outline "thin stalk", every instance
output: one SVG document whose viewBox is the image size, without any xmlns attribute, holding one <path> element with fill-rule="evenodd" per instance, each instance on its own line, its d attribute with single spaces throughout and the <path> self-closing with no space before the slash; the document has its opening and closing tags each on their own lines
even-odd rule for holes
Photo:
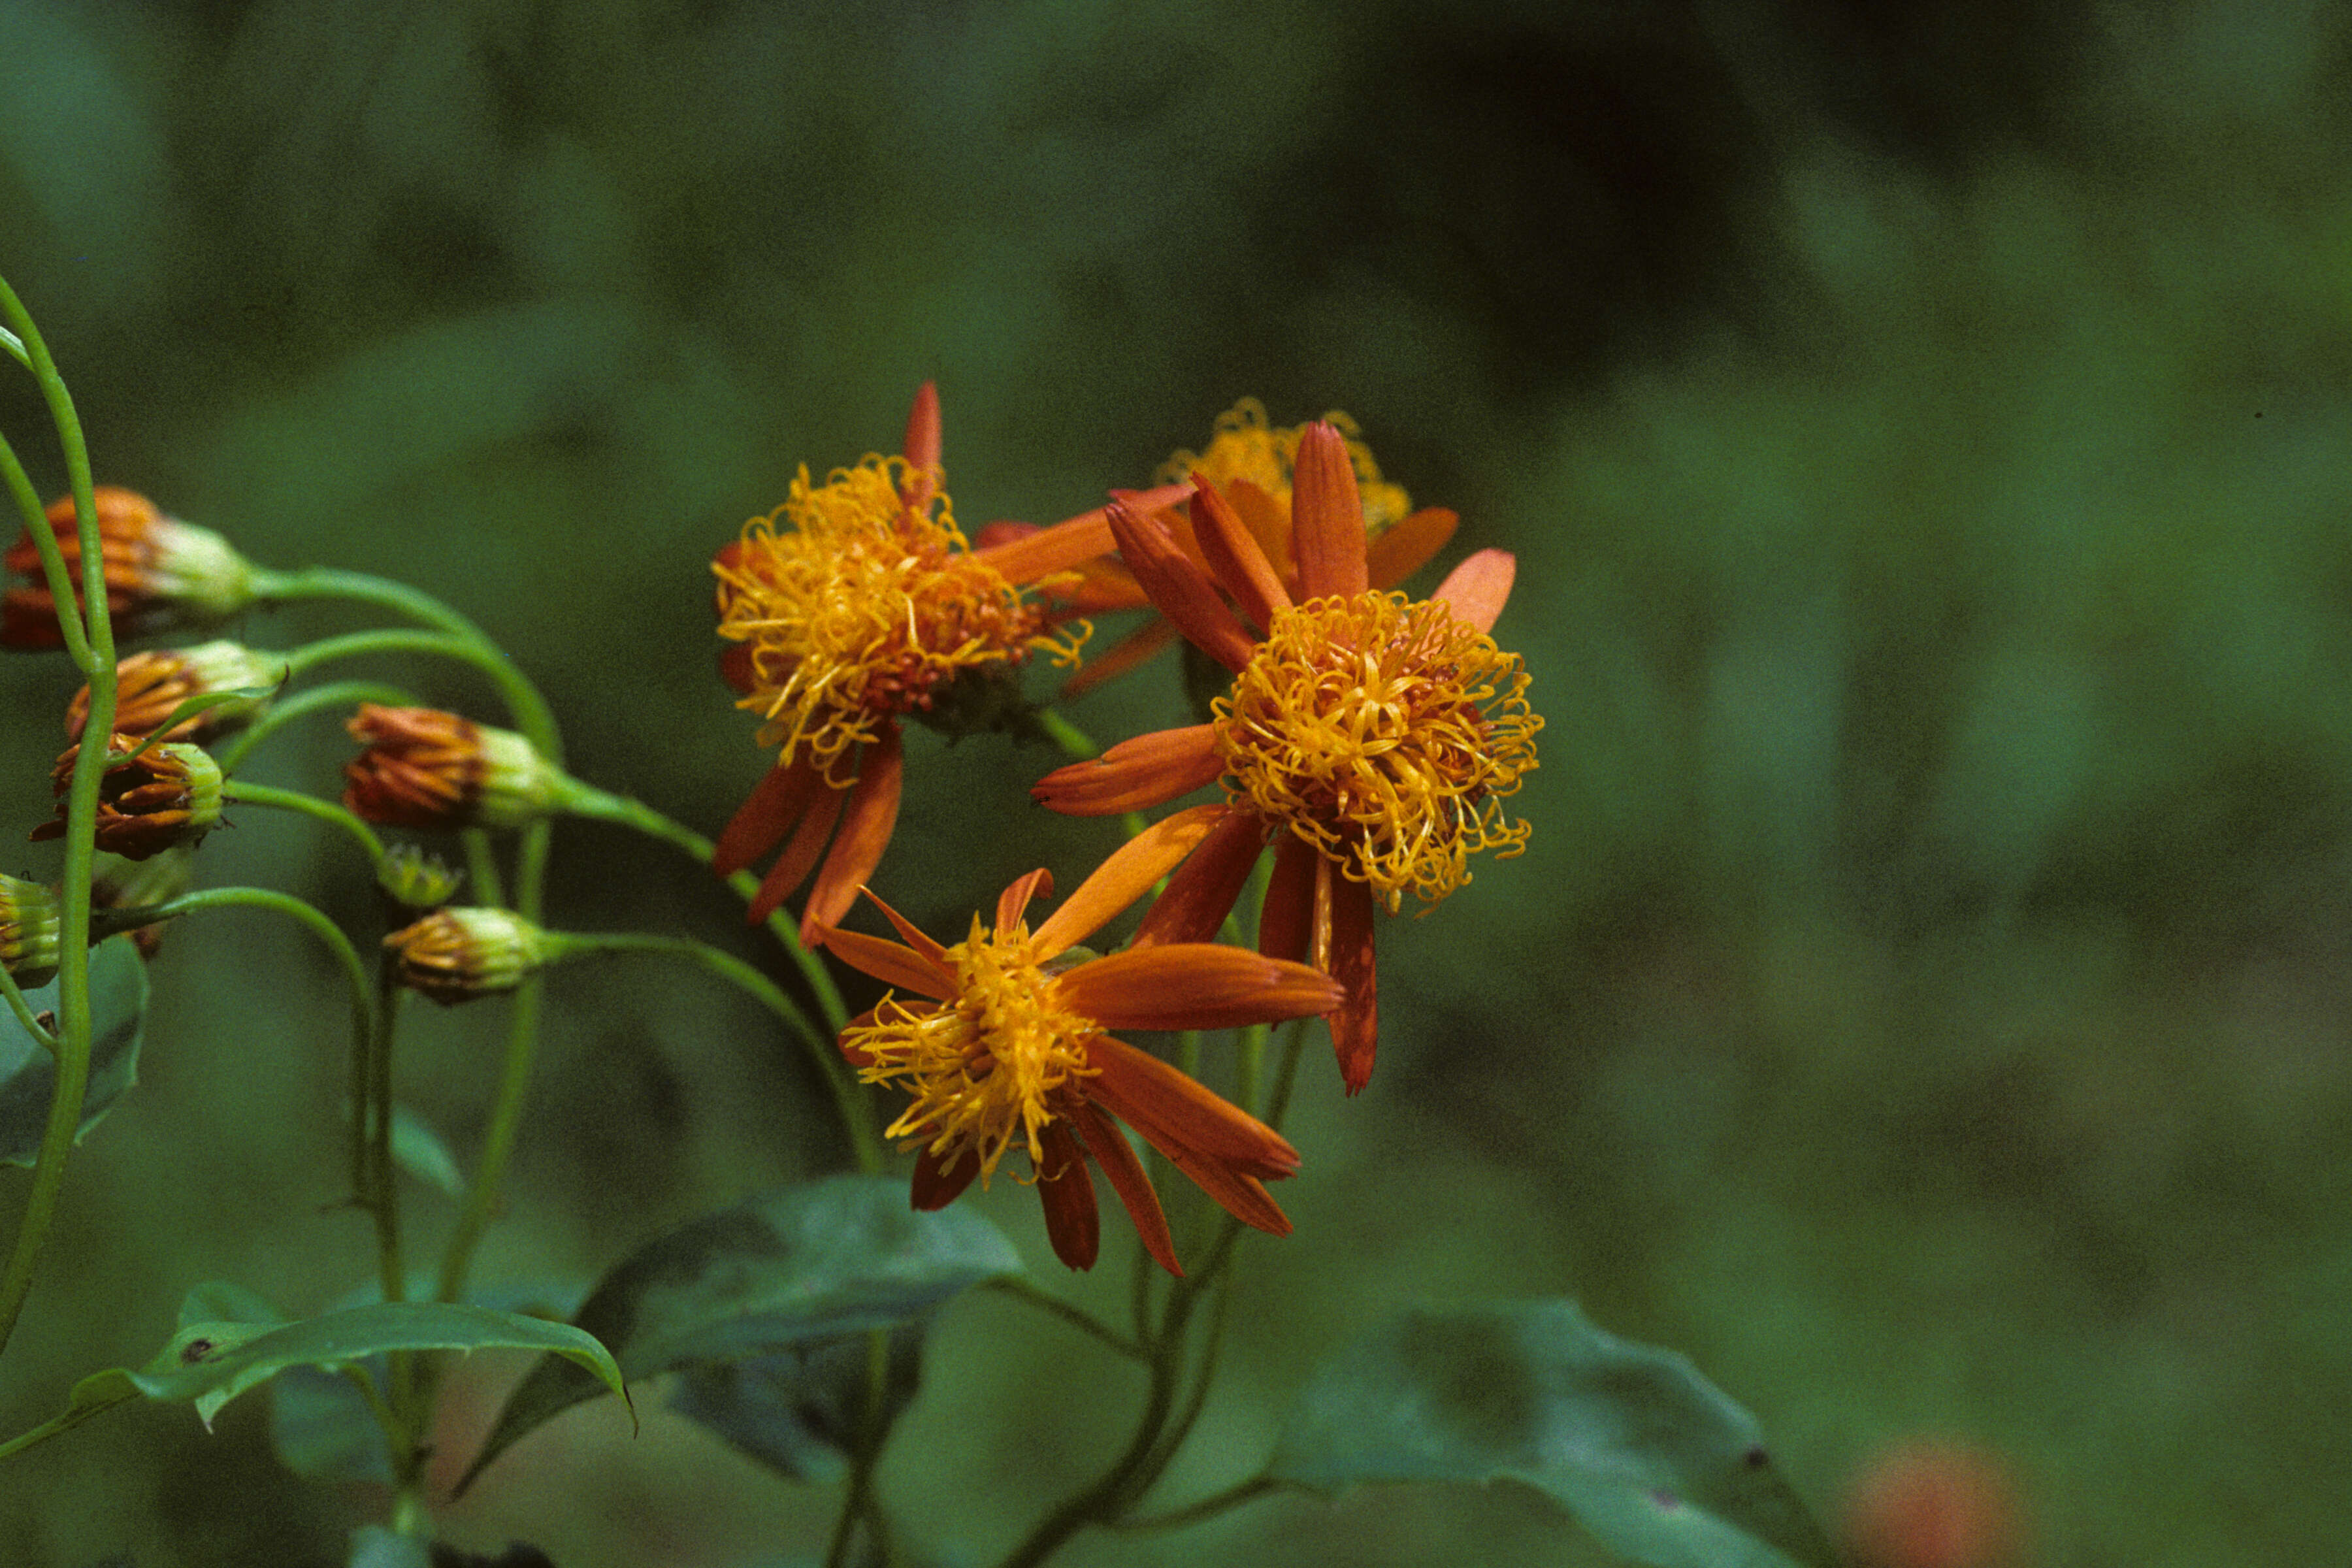
<svg viewBox="0 0 2352 1568">
<path fill-rule="evenodd" d="M 446 1245 L 436 1283 L 436 1300 L 460 1301 L 473 1256 L 493 1215 L 504 1171 L 512 1152 L 535 1060 L 538 1019 L 543 998 L 542 984 L 537 976 L 526 980 L 514 993 L 508 1044 L 494 1100 L 491 1121 L 461 1214 Z"/>
<path fill-rule="evenodd" d="M 56 1075 L 29 1188 L 5 1268 L 0 1268 L 0 1350 L 5 1350 L 32 1285 L 36 1266 L 56 1213 L 88 1086 L 91 1035 L 89 941 L 97 797 L 106 762 L 106 747 L 80 747 L 68 790 L 62 879 Z M 54 592 L 67 579 L 58 545 L 46 521 L 30 531 L 40 551 L 68 647 L 82 668 L 89 689 L 87 725 L 99 735 L 111 733 L 116 695 L 116 662 L 88 454 L 69 394 L 40 334 L 13 289 L 0 279 L 0 310 L 19 341 L 51 415 L 75 499 L 86 624 L 76 626 L 72 594 Z"/>
<path fill-rule="evenodd" d="M 825 1568 L 848 1568 L 850 1550 L 858 1522 L 867 1520 L 878 1529 L 879 1521 L 873 1484 L 885 1436 L 884 1417 L 887 1391 L 889 1331 L 879 1330 L 868 1332 L 866 1400 L 861 1413 L 847 1486 L 825 1561 Z"/>
<path fill-rule="evenodd" d="M 469 828 L 461 832 L 460 840 L 466 858 L 467 874 L 474 885 L 474 896 L 471 901 L 484 907 L 504 908 L 502 880 L 490 834 L 486 829 Z"/>
<path fill-rule="evenodd" d="M 1003 1276 L 989 1280 L 982 1287 L 1011 1297 L 1045 1312 L 1096 1339 L 1122 1354 L 1139 1360 L 1149 1360 L 1151 1352 L 1138 1340 L 1120 1334 L 1081 1308 L 1055 1297 L 1018 1276 Z"/>
<path fill-rule="evenodd" d="M 233 779 L 224 782 L 223 799 L 294 812 L 329 823 L 352 837 L 368 854 L 371 871 L 381 862 L 386 851 L 380 838 L 366 823 L 342 805 L 299 792 Z"/>
<path fill-rule="evenodd" d="M 141 1397 L 136 1389 L 132 1387 L 101 1402 L 77 1404 L 40 1425 L 0 1444 L 0 1459 L 5 1459 L 76 1426 L 108 1409 Z"/>
<path fill-rule="evenodd" d="M 330 683 L 299 692 L 271 705 L 244 731 L 216 749 L 213 754 L 225 774 L 232 773 L 262 741 L 297 720 L 321 710 L 348 709 L 365 701 L 392 706 L 415 705 L 415 696 L 401 688 L 379 682 L 349 681 Z"/>
<path fill-rule="evenodd" d="M 35 485 L 4 437 L 0 437 L 0 472 L 25 519 L 26 533 L 38 543 L 46 538 L 47 545 L 39 550 L 46 582 L 55 604 L 61 606 L 75 603 L 73 586 Z M 78 669 L 87 670 L 90 666 L 88 638 L 79 619 L 68 613 L 59 616 L 60 630 L 68 654 Z"/>
<path fill-rule="evenodd" d="M 46 1049 L 54 1054 L 58 1047 L 57 1037 L 49 1028 L 43 1025 L 27 1002 L 14 976 L 0 969 L 0 990 L 4 990 L 13 1011 L 28 1034 Z"/>
<path fill-rule="evenodd" d="M 1134 1516 L 1108 1524 L 1107 1528 L 1131 1532 L 1171 1529 L 1203 1521 L 1242 1504 L 1283 1489 L 1284 1483 L 1262 1475 L 1246 1479 L 1180 1508 L 1157 1514 Z"/>
<path fill-rule="evenodd" d="M 589 952 L 635 952 L 664 954 L 687 959 L 732 983 L 773 1012 L 812 1045 L 849 1138 L 858 1168 L 870 1175 L 883 1169 L 883 1151 L 857 1085 L 839 1054 L 826 1047 L 797 1005 L 756 967 L 715 947 L 689 939 L 635 933 L 566 933 L 561 934 L 559 952 L 565 955 Z"/>
</svg>

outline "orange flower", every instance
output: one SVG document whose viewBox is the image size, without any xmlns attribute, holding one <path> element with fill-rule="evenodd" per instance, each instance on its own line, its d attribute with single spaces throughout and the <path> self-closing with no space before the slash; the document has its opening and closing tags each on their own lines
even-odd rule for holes
<svg viewBox="0 0 2352 1568">
<path fill-rule="evenodd" d="M 1203 838 L 1214 810 L 1198 807 L 1160 822 L 1111 856 L 1033 933 L 1023 918 L 1033 894 L 1051 894 L 1051 876 L 1040 868 L 1005 889 L 991 927 L 975 915 L 965 942 L 942 947 L 878 900 L 904 943 L 821 927 L 822 942 L 851 965 L 929 1001 L 908 1004 L 891 996 L 844 1031 L 840 1047 L 867 1082 L 900 1084 L 914 1099 L 887 1133 L 920 1143 L 911 1195 L 917 1209 L 943 1208 L 978 1177 L 985 1185 L 1006 1152 L 1017 1144 L 1029 1158 L 1055 1254 L 1072 1268 L 1090 1268 L 1098 1254 L 1099 1223 L 1088 1162 L 1099 1166 L 1129 1213 L 1148 1252 L 1172 1274 L 1181 1272 L 1154 1189 L 1115 1121 L 1127 1123 L 1239 1220 L 1276 1236 L 1291 1228 L 1262 1184 L 1295 1173 L 1299 1156 L 1279 1134 L 1164 1062 L 1108 1034 L 1113 1028 L 1163 1030 L 1224 1027 L 1318 1015 L 1339 1001 L 1338 986 L 1306 966 L 1209 943 L 1154 944 L 1068 964 L 1055 962 L 1139 898 Z"/>
<path fill-rule="evenodd" d="M 1080 639 L 1051 631 L 1055 611 L 1022 592 L 1110 547 L 1110 534 L 1101 509 L 977 552 L 968 547 L 940 480 L 940 424 L 936 391 L 928 382 L 917 394 L 901 458 L 869 458 L 815 486 L 803 467 L 778 514 L 754 520 L 713 558 L 723 675 L 764 722 L 758 738 L 779 757 L 718 839 L 713 868 L 728 876 L 782 845 L 750 909 L 751 921 L 762 921 L 816 870 L 802 926 L 803 940 L 844 915 L 886 849 L 899 805 L 903 763 L 899 720 L 926 717 L 971 681 L 1003 678 L 1034 650 L 1075 663 Z"/>
<path fill-rule="evenodd" d="M 368 749 L 345 767 L 344 805 L 367 822 L 427 830 L 519 827 L 555 810 L 571 781 L 544 760 L 520 734 L 485 726 L 442 710 L 362 704 L 346 727 Z"/>
<path fill-rule="evenodd" d="M 1207 723 L 1139 737 L 1048 775 L 1032 792 L 1053 809 L 1083 816 L 1147 808 L 1217 781 L 1227 797 L 1214 826 L 1156 903 L 1138 941 L 1195 942 L 1213 932 L 1234 903 L 1267 838 L 1275 839 L 1275 865 L 1260 919 L 1259 949 L 1270 957 L 1307 960 L 1341 982 L 1347 999 L 1329 1019 L 1342 1075 L 1351 1094 L 1370 1079 L 1378 1036 L 1372 917 L 1376 900 L 1395 914 L 1407 889 L 1433 907 L 1470 878 L 1465 858 L 1479 849 L 1516 855 L 1530 829 L 1504 816 L 1501 803 L 1536 765 L 1532 741 L 1542 723 L 1527 707 L 1522 666 L 1486 636 L 1506 601 L 1516 568 L 1507 552 L 1484 550 L 1462 563 L 1427 602 L 1372 589 L 1358 484 L 1340 431 L 1323 423 L 1307 427 L 1296 452 L 1295 537 L 1301 598 L 1295 598 L 1250 531 L 1213 484 L 1196 489 L 1189 517 L 1205 573 L 1150 515 L 1114 502 L 1109 520 L 1125 560 L 1165 616 L 1236 678 Z"/>
<path fill-rule="evenodd" d="M 1155 513 L 1182 552 L 1203 572 L 1211 570 L 1181 500 L 1194 485 L 1213 485 L 1240 520 L 1294 598 L 1302 597 L 1292 543 L 1294 478 L 1297 447 L 1307 426 L 1271 427 L 1263 404 L 1246 397 L 1216 420 L 1209 447 L 1202 454 L 1180 449 L 1154 478 L 1181 490 Z M 1363 505 L 1370 585 L 1380 590 L 1396 586 L 1430 560 L 1451 537 L 1459 521 L 1454 511 L 1438 507 L 1413 510 L 1405 489 L 1382 479 L 1373 456 L 1349 416 L 1334 410 L 1324 421 L 1339 431 Z M 1139 665 L 1175 639 L 1177 628 L 1157 616 L 1087 664 L 1063 689 L 1070 698 Z M 1108 555 L 1083 565 L 1084 584 L 1072 602 L 1089 613 L 1145 605 L 1150 597 L 1130 570 Z"/>
<path fill-rule="evenodd" d="M 216 763 L 202 748 L 189 743 L 162 742 L 148 746 L 133 760 L 128 755 L 142 745 L 143 737 L 118 732 L 110 737 L 108 763 L 100 786 L 95 829 L 97 848 L 139 861 L 178 845 L 194 846 L 221 822 L 223 776 Z M 57 819 L 37 826 L 29 836 L 35 841 L 61 837 L 66 831 L 66 803 L 80 746 L 77 744 L 63 753 L 53 770 L 53 789 L 59 801 Z"/>
<path fill-rule="evenodd" d="M 154 732 L 183 702 L 195 697 L 278 685 L 286 677 L 287 662 L 231 641 L 216 641 L 184 649 L 145 651 L 131 655 L 118 661 L 115 731 L 143 735 Z M 183 721 L 165 739 L 203 740 L 248 723 L 270 700 L 265 698 L 226 700 Z M 68 738 L 79 741 L 86 725 L 90 689 L 85 684 L 69 701 L 67 723 Z"/>
<path fill-rule="evenodd" d="M 254 603 L 253 568 L 216 532 L 164 517 L 148 499 L 124 488 L 101 486 L 93 491 L 109 608 L 117 637 L 128 639 L 176 628 L 209 626 L 232 617 Z M 6 570 L 27 582 L 9 588 L 0 605 L 0 645 L 21 649 L 48 649 L 63 646 L 52 598 L 34 539 L 26 531 L 5 553 Z M 51 503 L 47 512 L 79 601 L 79 538 L 69 496 Z"/>
</svg>

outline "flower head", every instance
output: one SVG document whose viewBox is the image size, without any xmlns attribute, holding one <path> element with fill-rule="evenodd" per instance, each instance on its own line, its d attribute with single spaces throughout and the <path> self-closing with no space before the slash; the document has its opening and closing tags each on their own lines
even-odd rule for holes
<svg viewBox="0 0 2352 1568">
<path fill-rule="evenodd" d="M 383 938 L 383 946 L 394 955 L 400 984 L 447 1006 L 515 988 L 551 957 L 546 932 L 502 909 L 468 907 L 441 909 Z"/>
<path fill-rule="evenodd" d="M 1213 488 L 1250 535 L 1292 597 L 1301 596 L 1292 539 L 1296 457 L 1307 426 L 1272 427 L 1262 403 L 1247 397 L 1216 419 L 1211 442 L 1203 451 L 1178 450 L 1155 476 L 1157 482 L 1177 487 L 1176 499 L 1153 509 L 1129 503 L 1137 510 L 1154 510 L 1177 546 L 1204 572 L 1210 569 L 1182 501 L 1196 488 Z M 1449 540 L 1459 520 L 1450 509 L 1431 508 L 1414 511 L 1404 489 L 1385 479 L 1353 419 L 1335 410 L 1323 422 L 1337 432 L 1362 505 L 1370 585 L 1393 588 L 1426 563 Z M 1173 625 L 1155 616 L 1089 663 L 1065 686 L 1065 695 L 1076 695 L 1143 662 L 1177 636 Z M 1079 602 L 1091 612 L 1148 605 L 1150 596 L 1130 571 L 1112 557 L 1086 563 Z"/>
<path fill-rule="evenodd" d="M 1108 528 L 1100 510 L 981 550 L 969 548 L 941 483 L 940 405 L 929 383 L 918 393 L 901 458 L 871 457 L 815 484 L 803 468 L 778 513 L 753 520 L 713 557 L 722 673 L 761 722 L 760 742 L 777 749 L 777 761 L 719 838 L 713 867 L 728 876 L 782 845 L 752 902 L 750 918 L 762 921 L 815 869 L 802 935 L 840 919 L 878 862 L 895 825 L 903 773 L 899 721 L 968 712 L 971 683 L 1005 680 L 1034 652 L 1070 664 L 1085 634 L 1056 631 L 1055 608 L 1024 593 L 1108 547 Z"/>
<path fill-rule="evenodd" d="M 58 900 L 56 889 L 0 873 L 0 963 L 21 987 L 29 988 L 46 984 L 56 973 L 60 954 Z"/>
<path fill-rule="evenodd" d="M 163 516 L 148 499 L 123 488 L 104 486 L 95 489 L 94 500 L 110 614 L 118 637 L 127 638 L 217 624 L 245 610 L 256 598 L 252 566 L 218 533 Z M 5 552 L 5 567 L 26 583 L 8 588 L 0 605 L 0 645 L 25 650 L 62 647 L 55 600 L 47 585 L 37 543 L 28 531 Z M 79 600 L 79 540 L 71 497 L 53 502 L 46 512 Z"/>
<path fill-rule="evenodd" d="M 985 1184 L 1010 1151 L 1027 1155 L 1056 1255 L 1073 1268 L 1093 1266 L 1100 1236 L 1089 1161 L 1110 1181 L 1152 1258 L 1181 1274 L 1156 1193 L 1113 1118 L 1127 1123 L 1239 1220 L 1279 1236 L 1290 1226 L 1262 1184 L 1295 1172 L 1298 1154 L 1278 1133 L 1150 1055 L 1112 1037 L 1110 1029 L 1214 1028 L 1316 1015 L 1338 1004 L 1338 986 L 1306 966 L 1208 943 L 1152 944 L 1073 963 L 1059 963 L 1074 945 L 1125 909 L 1198 843 L 1212 825 L 1208 810 L 1198 808 L 1171 817 L 1122 847 L 1033 932 L 1024 918 L 1032 896 L 1052 890 L 1043 869 L 1014 881 L 999 900 L 992 924 L 975 915 L 964 942 L 944 947 L 881 905 L 905 944 L 824 927 L 821 939 L 843 960 L 924 1000 L 890 997 L 844 1032 L 840 1047 L 866 1081 L 900 1086 L 911 1102 L 887 1131 L 919 1146 L 912 1201 L 923 1210 L 945 1206 L 977 1177 Z"/>
<path fill-rule="evenodd" d="M 97 803 L 96 847 L 136 861 L 179 845 L 194 846 L 221 821 L 223 777 L 217 763 L 201 747 L 186 742 L 157 742 L 142 749 L 144 737 L 119 732 L 111 736 Z M 67 799 L 81 745 L 78 743 L 62 754 L 53 772 L 53 789 L 59 801 L 57 818 L 35 827 L 30 836 L 35 841 L 61 837 L 66 831 Z"/>
<path fill-rule="evenodd" d="M 115 731 L 143 735 L 154 732 L 184 702 L 191 699 L 278 686 L 289 668 L 285 660 L 225 639 L 178 650 L 152 650 L 131 654 L 118 662 Z M 166 740 L 204 740 L 247 723 L 267 707 L 269 698 L 232 698 L 194 714 L 173 728 Z M 67 721 L 68 738 L 79 741 L 87 721 L 89 690 L 86 684 L 69 702 Z"/>
<path fill-rule="evenodd" d="M 557 809 L 570 781 L 519 734 L 486 726 L 442 710 L 362 704 L 346 729 L 367 748 L 345 768 L 344 805 L 366 821 L 388 826 L 433 830 L 521 826 Z"/>
<path fill-rule="evenodd" d="M 1234 676 L 1232 691 L 1213 705 L 1211 722 L 1138 738 L 1047 776 L 1033 792 L 1053 809 L 1092 816 L 1150 807 L 1215 781 L 1226 795 L 1221 820 L 1171 883 L 1145 928 L 1160 941 L 1200 940 L 1225 917 L 1269 836 L 1276 856 L 1259 923 L 1262 952 L 1311 963 L 1342 983 L 1347 1001 L 1329 1019 L 1344 1078 L 1351 1093 L 1369 1080 L 1378 1036 L 1371 919 L 1376 901 L 1395 913 L 1407 891 L 1432 906 L 1468 880 L 1467 856 L 1481 849 L 1516 855 L 1530 831 L 1500 805 L 1536 765 L 1533 740 L 1542 722 L 1527 706 L 1522 667 L 1486 636 L 1510 591 L 1513 558 L 1491 549 L 1469 557 L 1426 602 L 1372 588 L 1356 479 L 1340 432 L 1317 424 L 1300 437 L 1294 473 L 1298 598 L 1214 485 L 1195 490 L 1189 518 L 1204 571 L 1150 515 L 1114 504 L 1109 519 L 1125 561 L 1173 626 Z"/>
</svg>

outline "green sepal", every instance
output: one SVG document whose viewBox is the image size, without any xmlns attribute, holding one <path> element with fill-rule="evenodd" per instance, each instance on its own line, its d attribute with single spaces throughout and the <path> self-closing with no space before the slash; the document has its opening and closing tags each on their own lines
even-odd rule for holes
<svg viewBox="0 0 2352 1568">
<path fill-rule="evenodd" d="M 1615 1552 L 1658 1568 L 1836 1568 L 1838 1558 L 1818 1524 L 1773 1466 L 1756 1419 L 1705 1379 L 1683 1354 L 1611 1336 L 1564 1300 L 1397 1313 L 1319 1366 L 1290 1412 L 1266 1474 L 1273 1479 L 1330 1494 L 1366 1482 L 1516 1480 L 1554 1498 Z"/>
</svg>

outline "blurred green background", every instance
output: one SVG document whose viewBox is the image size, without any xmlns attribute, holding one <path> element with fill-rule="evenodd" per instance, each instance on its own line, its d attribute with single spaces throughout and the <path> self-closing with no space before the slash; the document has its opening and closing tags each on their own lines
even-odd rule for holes
<svg viewBox="0 0 2352 1568">
<path fill-rule="evenodd" d="M 1417 503 L 1457 508 L 1465 548 L 1515 549 L 1521 584 L 1496 633 L 1533 670 L 1544 768 L 1519 799 L 1536 838 L 1428 919 L 1384 926 L 1381 1069 L 1353 1103 L 1315 1055 L 1291 1125 L 1307 1164 L 1281 1194 L 1298 1232 L 1249 1249 L 1232 1364 L 1170 1501 L 1248 1473 L 1311 1357 L 1399 1303 L 1570 1293 L 1616 1332 L 1677 1346 L 1762 1418 L 1791 1478 L 1828 1517 L 1867 1455 L 1909 1434 L 1961 1436 L 2008 1456 L 2045 1564 L 2309 1563 L 2344 1552 L 2352 1310 L 2352 216 L 2346 9 L 2290 0 L 1290 4 L 423 0 L 0 0 L 0 266 L 40 320 L 78 396 L 100 478 L 137 487 L 272 565 L 333 564 L 403 576 L 480 618 L 547 686 L 583 775 L 715 830 L 765 763 L 714 675 L 707 556 L 791 478 L 895 446 L 916 383 L 938 378 L 958 516 L 1050 520 L 1136 482 L 1244 394 L 1287 423 L 1344 406 Z M 183 923 L 161 954 L 143 1086 L 88 1143 L 0 1391 L 9 1433 L 54 1411 L 74 1375 L 148 1355 L 187 1285 L 224 1276 L 315 1310 L 368 1272 L 365 1226 L 336 1210 L 342 997 L 314 944 L 256 914 Z M 587 1278 L 666 1224 L 839 1158 L 790 1042 L 704 978 L 635 961 L 565 973 L 490 1279 Z M 312 1490 L 276 1468 L 257 1397 L 205 1434 L 184 1407 L 117 1412 L 0 1472 L 0 1554 L 22 1563 L 330 1563 L 380 1498 Z M 911 1543 L 982 1563 L 1120 1439 L 1136 1391 L 1121 1366 L 998 1300 L 952 1309 L 883 1479 Z M 819 1545 L 832 1497 L 776 1481 L 675 1416 L 632 1442 L 608 1403 L 534 1436 L 446 1519 L 457 1542 L 536 1541 L 563 1564 L 747 1564 Z M 1079 1541 L 1070 1563 L 1604 1563 L 1612 1559 L 1518 1493 L 1403 1491 L 1259 1503 L 1184 1535 Z M 1028 806 L 1045 753 L 919 732 L 885 892 L 938 931 L 1029 865 L 1081 872 L 1113 833 Z M 559 836 L 558 923 L 739 934 L 726 896 L 653 847 L 582 826 Z M 203 850 L 204 878 L 302 891 L 363 932 L 375 916 L 348 854 L 309 824 L 247 808 Z M 404 1089 L 470 1156 L 496 1052 L 492 1009 L 415 1018 Z M 39 821 L 68 679 L 56 660 L 9 664 L 0 821 Z M 1182 717 L 1167 663 L 1075 706 L 1106 739 Z M 347 744 L 323 721 L 273 744 L 254 776 L 331 792 Z M 1 377 L 0 422 L 52 494 L 63 485 L 30 384 Z M 240 628 L 270 647 L 356 623 L 309 607 Z M 1050 1271 L 1030 1194 L 1002 1184 L 986 1205 Z M 384 666 L 440 700 L 496 715 L 460 676 Z M 1081 1287 L 1116 1308 L 1122 1268 Z"/>
</svg>

